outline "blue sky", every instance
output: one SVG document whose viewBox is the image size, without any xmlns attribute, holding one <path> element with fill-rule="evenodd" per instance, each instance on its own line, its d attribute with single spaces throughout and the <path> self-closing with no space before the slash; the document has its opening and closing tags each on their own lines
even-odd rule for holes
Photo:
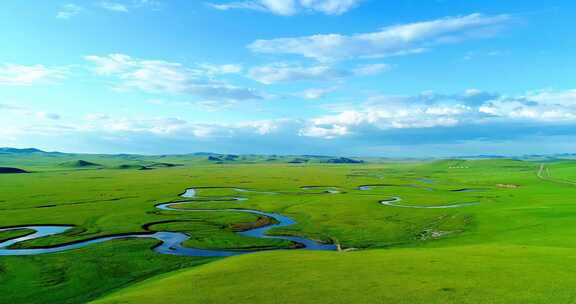
<svg viewBox="0 0 576 304">
<path fill-rule="evenodd" d="M 105 0 L 60 1 L 4 0 L 0 5 L 0 124 L 0 146 L 30 147 L 73 152 L 166 154 L 205 151 L 228 153 L 322 154 L 377 156 L 439 156 L 485 154 L 515 154 L 575 152 L 576 106 L 574 16 L 576 5 L 573 1 L 429 0 L 248 0 L 225 1 L 143 0 Z"/>
</svg>

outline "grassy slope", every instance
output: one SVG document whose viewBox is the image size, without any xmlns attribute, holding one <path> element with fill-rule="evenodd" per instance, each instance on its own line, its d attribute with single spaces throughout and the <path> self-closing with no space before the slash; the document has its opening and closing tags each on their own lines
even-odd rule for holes
<svg viewBox="0 0 576 304">
<path fill-rule="evenodd" d="M 572 303 L 576 295 L 571 288 L 575 281 L 576 235 L 573 220 L 576 215 L 574 186 L 537 179 L 535 175 L 537 164 L 498 160 L 466 162 L 464 169 L 445 169 L 454 165 L 450 162 L 440 162 L 418 168 L 400 168 L 398 173 L 403 178 L 414 175 L 427 175 L 439 182 L 432 187 L 447 188 L 461 183 L 483 187 L 491 186 L 493 190 L 469 195 L 481 201 L 481 205 L 455 211 L 451 216 L 465 213 L 471 222 L 462 233 L 431 242 L 407 242 L 399 244 L 401 248 L 340 253 L 286 252 L 265 253 L 223 260 L 219 262 L 157 278 L 121 291 L 103 299 L 97 304 L 126 303 L 159 303 L 159 299 L 173 303 Z M 575 177 L 573 164 L 560 163 L 549 165 L 551 171 L 563 178 Z M 409 221 L 422 222 L 421 213 L 438 212 L 431 210 L 408 210 L 413 213 Z M 492 187 L 499 183 L 520 185 L 517 189 L 496 188 Z M 346 227 L 349 234 L 356 236 L 363 226 Z M 423 197 L 414 196 L 410 201 L 424 203 Z M 371 216 L 378 217 L 378 211 L 372 209 Z M 439 226 L 455 228 L 451 223 Z M 400 189 L 391 189 L 394 194 Z"/>
<path fill-rule="evenodd" d="M 336 253 L 291 252 L 265 253 L 232 258 L 155 279 L 126 289 L 94 304 L 149 303 L 198 303 L 209 304 L 234 303 L 423 303 L 572 303 L 574 295 L 572 286 L 576 283 L 575 270 L 576 255 L 573 250 L 557 248 L 483 245 L 426 250 L 421 249 L 374 250 L 358 252 Z"/>
<path fill-rule="evenodd" d="M 15 238 L 25 236 L 34 232 L 33 230 L 23 229 L 22 230 L 6 231 L 0 231 L 0 242 L 1 242 Z"/>
<path fill-rule="evenodd" d="M 236 165 L 199 165 L 147 171 L 129 170 L 86 170 L 46 172 L 14 176 L 0 176 L 0 221 L 3 226 L 34 224 L 73 224 L 79 227 L 66 235 L 29 242 L 25 246 L 50 245 L 109 234 L 142 231 L 143 224 L 168 220 L 185 221 L 151 227 L 188 232 L 192 238 L 187 245 L 209 248 L 242 248 L 287 245 L 283 241 L 240 238 L 232 233 L 229 224 L 256 221 L 254 216 L 244 214 L 160 212 L 154 211 L 153 204 L 177 198 L 175 194 L 190 186 L 235 186 L 283 192 L 279 195 L 245 194 L 251 200 L 240 203 L 218 203 L 217 208 L 238 207 L 280 212 L 298 219 L 299 224 L 276 232 L 311 236 L 318 239 L 334 239 L 347 248 L 392 248 L 388 250 L 366 250 L 348 253 L 272 252 L 227 259 L 134 286 L 104 299 L 104 303 L 153 303 L 156 298 L 168 297 L 175 303 L 249 303 L 274 302 L 377 303 L 386 299 L 416 303 L 431 295 L 440 303 L 495 302 L 506 293 L 524 297 L 528 303 L 563 302 L 570 296 L 569 292 L 545 291 L 552 283 L 552 275 L 542 274 L 544 268 L 570 285 L 576 235 L 571 221 L 576 209 L 571 203 L 574 199 L 573 188 L 569 185 L 543 181 L 534 176 L 538 164 L 505 160 L 485 160 L 471 162 L 455 161 L 344 166 Z M 33 257 L 0 257 L 0 293 L 7 294 L 11 303 L 29 303 L 24 299 L 37 299 L 43 303 L 78 303 L 152 276 L 198 263 L 197 259 L 162 256 L 146 250 L 146 241 L 118 241 L 64 253 Z M 436 205 L 454 202 L 480 201 L 481 205 L 454 209 L 407 209 L 378 205 L 378 200 L 391 195 L 401 195 L 407 205 Z M 297 188 L 305 185 L 340 186 L 345 193 L 333 195 L 302 194 Z M 354 190 L 357 185 L 383 183 L 434 187 L 433 192 L 411 187 L 389 187 L 366 192 Z M 110 268 L 123 267 L 124 272 L 109 281 L 105 269 L 98 268 L 99 262 Z M 573 164 L 550 164 L 551 171 L 567 176 Z M 50 267 L 57 259 L 69 275 L 61 279 Z M 448 191 L 465 187 L 486 188 L 484 192 L 457 193 Z M 201 190 L 202 195 L 229 195 L 234 193 L 226 190 Z M 430 231 L 447 233 L 439 240 L 431 241 Z M 33 279 L 42 275 L 53 284 L 46 286 Z M 497 188 L 498 183 L 521 185 L 516 189 Z M 195 207 L 215 208 L 216 204 L 193 203 Z M 436 183 L 430 184 L 416 180 L 422 177 L 432 178 Z M 58 296 L 37 294 L 58 289 Z M 528 290 L 517 291 L 517 286 L 530 286 Z M 36 160 L 38 168 L 51 167 Z M 18 269 L 12 267 L 20 263 L 28 266 Z M 321 296 L 324 301 L 312 301 Z"/>
<path fill-rule="evenodd" d="M 0 303 L 15 303 L 38 304 L 54 303 L 67 304 L 85 303 L 114 289 L 129 285 L 134 282 L 169 271 L 193 266 L 211 261 L 212 259 L 193 258 L 183 259 L 176 257 L 159 255 L 148 249 L 155 243 L 153 241 L 114 241 L 77 250 L 68 253 L 26 257 L 0 257 L 0 288 L 2 295 Z"/>
</svg>

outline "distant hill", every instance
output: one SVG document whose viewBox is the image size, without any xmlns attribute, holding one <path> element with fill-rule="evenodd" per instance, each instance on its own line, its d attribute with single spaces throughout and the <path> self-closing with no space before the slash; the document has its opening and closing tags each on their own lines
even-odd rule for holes
<svg viewBox="0 0 576 304">
<path fill-rule="evenodd" d="M 22 169 L 10 167 L 0 167 L 0 174 L 15 174 L 26 173 L 30 173 L 27 171 Z"/>
<path fill-rule="evenodd" d="M 355 164 L 364 163 L 364 161 L 362 160 L 357 160 L 349 158 L 341 157 L 339 158 L 331 158 L 321 162 L 325 163 L 338 164 Z"/>
<path fill-rule="evenodd" d="M 24 148 L 24 149 L 5 147 L 0 147 L 0 153 L 8 154 L 6 153 L 13 154 L 20 154 L 39 153 L 45 153 L 47 152 L 34 148 Z"/>
<path fill-rule="evenodd" d="M 260 154 L 225 154 L 209 152 L 201 152 L 182 154 L 150 155 L 126 154 L 88 154 L 53 152 L 48 152 L 35 148 L 22 148 L 0 147 L 0 166 L 10 166 L 16 164 L 22 164 L 29 168 L 53 166 L 75 168 L 91 168 L 101 167 L 125 169 L 144 169 L 167 168 L 181 165 L 204 164 L 208 163 L 215 164 L 227 164 L 231 163 L 246 164 L 271 163 L 298 164 L 345 164 L 378 163 L 390 161 L 429 161 L 450 159 L 454 160 L 499 159 L 513 159 L 544 162 L 576 159 L 576 153 L 539 154 L 511 155 L 506 156 L 494 154 L 485 154 L 462 156 L 455 156 L 447 158 L 439 157 L 351 157 L 307 154 L 298 155 Z"/>
<path fill-rule="evenodd" d="M 296 164 L 300 164 L 309 162 L 309 160 L 304 158 L 295 158 L 291 160 L 287 163 Z"/>
<path fill-rule="evenodd" d="M 183 166 L 182 164 L 164 163 L 151 163 L 153 164 L 149 164 L 141 166 L 140 170 L 149 170 L 161 168 L 170 168 L 179 166 Z"/>
<path fill-rule="evenodd" d="M 197 156 L 220 156 L 221 154 L 209 152 L 196 152 L 198 153 L 193 153 L 190 155 Z"/>
<path fill-rule="evenodd" d="M 154 163 L 152 164 L 147 165 L 144 167 L 153 168 L 167 168 L 179 166 L 183 166 L 181 164 L 165 163 Z"/>
<path fill-rule="evenodd" d="M 95 163 L 83 160 L 79 160 L 75 161 L 72 161 L 61 163 L 58 165 L 62 167 L 75 168 L 83 168 L 98 167 L 102 167 L 102 165 Z"/>
<path fill-rule="evenodd" d="M 116 167 L 118 169 L 144 169 L 145 167 L 141 165 L 135 164 L 123 164 Z"/>
<path fill-rule="evenodd" d="M 159 163 L 141 164 L 122 164 L 114 168 L 121 169 L 131 169 L 146 170 L 150 170 L 160 168 L 170 168 L 174 167 L 183 166 L 182 164 L 167 163 L 163 162 L 157 162 Z"/>
<path fill-rule="evenodd" d="M 214 162 L 234 161 L 237 161 L 240 157 L 237 155 L 212 155 L 207 157 L 208 160 Z"/>
</svg>

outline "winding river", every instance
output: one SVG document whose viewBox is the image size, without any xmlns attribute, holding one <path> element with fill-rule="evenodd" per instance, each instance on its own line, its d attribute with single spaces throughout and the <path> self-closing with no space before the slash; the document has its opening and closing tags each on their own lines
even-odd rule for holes
<svg viewBox="0 0 576 304">
<path fill-rule="evenodd" d="M 473 202 L 455 203 L 444 205 L 432 205 L 432 206 L 414 205 L 396 204 L 403 200 L 401 197 L 395 196 L 390 196 L 389 198 L 378 201 L 383 205 L 394 207 L 404 208 L 423 209 L 440 209 L 457 208 L 469 206 L 478 205 L 480 202 Z M 379 187 L 411 187 L 420 188 L 429 191 L 434 191 L 434 188 L 421 187 L 417 185 L 409 185 L 387 184 L 373 184 L 367 185 L 358 186 L 356 190 L 365 191 L 369 191 Z M 452 192 L 473 192 L 484 191 L 484 189 L 462 188 L 463 189 L 449 190 Z"/>
<path fill-rule="evenodd" d="M 125 234 L 101 237 L 50 247 L 18 249 L 11 248 L 11 246 L 24 242 L 41 238 L 65 233 L 74 228 L 74 226 L 66 225 L 33 225 L 0 229 L 0 232 L 29 230 L 33 232 L 23 236 L 0 242 L 0 256 L 19 256 L 55 253 L 81 248 L 90 245 L 121 239 L 156 239 L 160 243 L 151 249 L 162 254 L 185 256 L 221 257 L 245 254 L 263 250 L 215 250 L 185 247 L 183 243 L 190 238 L 187 234 L 180 232 L 170 232 L 166 231 Z M 162 211 L 183 212 L 239 212 L 252 214 L 273 219 L 274 223 L 236 233 L 239 235 L 248 237 L 286 240 L 297 244 L 299 249 L 312 250 L 336 250 L 338 246 L 331 244 L 326 244 L 310 239 L 293 236 L 270 235 L 266 234 L 272 229 L 294 225 L 296 221 L 286 216 L 276 213 L 263 212 L 258 210 L 236 208 L 220 209 L 194 209 L 178 208 L 179 206 L 195 202 L 215 202 L 246 201 L 245 197 L 228 196 L 204 197 L 197 196 L 197 189 L 230 189 L 240 193 L 275 194 L 279 193 L 231 187 L 201 187 L 197 188 L 190 188 L 180 195 L 184 200 L 157 204 L 155 208 Z M 461 203 L 433 206 L 421 206 L 397 204 L 403 199 L 391 195 L 388 199 L 380 200 L 380 204 L 393 207 L 427 209 L 456 208 L 479 204 L 477 202 Z M 320 192 L 304 192 L 308 194 L 335 194 L 342 193 L 337 186 L 303 186 L 301 190 L 315 190 Z M 392 187 L 396 186 L 415 187 L 430 191 L 434 189 L 413 185 L 374 184 L 370 185 L 357 186 L 356 190 L 365 191 L 372 190 L 377 187 Z M 451 191 L 460 192 L 480 191 L 484 189 L 459 189 Z"/>
<path fill-rule="evenodd" d="M 16 244 L 32 240 L 64 233 L 70 230 L 75 226 L 41 225 L 35 225 L 0 229 L 0 232 L 23 230 L 32 230 L 34 233 L 0 242 L 0 256 L 13 256 L 34 255 L 61 252 L 84 247 L 90 245 L 120 239 L 155 239 L 161 242 L 152 249 L 157 253 L 185 256 L 222 257 L 251 253 L 256 251 L 214 250 L 184 247 L 182 243 L 190 238 L 187 234 L 179 232 L 164 232 L 127 234 L 103 237 L 51 247 L 24 249 L 11 249 L 10 247 Z M 188 189 L 179 196 L 190 200 L 164 203 L 156 205 L 156 209 L 167 211 L 190 212 L 243 212 L 274 219 L 276 223 L 240 232 L 237 233 L 243 236 L 260 238 L 279 239 L 287 240 L 298 244 L 301 249 L 312 250 L 337 250 L 336 244 L 325 244 L 306 238 L 290 236 L 276 236 L 266 235 L 270 229 L 292 225 L 296 223 L 292 218 L 276 213 L 269 213 L 257 210 L 243 209 L 193 209 L 173 208 L 177 206 L 197 201 L 206 202 L 242 201 L 247 198 L 237 197 L 211 197 L 207 199 L 196 196 L 196 189 Z M 276 194 L 273 192 L 263 192 L 238 188 L 226 188 L 239 192 L 248 192 L 266 194 Z M 213 189 L 218 189 L 218 187 L 209 187 Z"/>
<path fill-rule="evenodd" d="M 478 202 L 458 203 L 451 204 L 447 205 L 426 206 L 406 205 L 395 204 L 403 200 L 399 197 L 391 197 L 388 199 L 382 200 L 379 202 L 383 205 L 391 206 L 396 207 L 406 208 L 427 209 L 439 209 L 456 208 L 475 205 L 479 204 Z"/>
</svg>

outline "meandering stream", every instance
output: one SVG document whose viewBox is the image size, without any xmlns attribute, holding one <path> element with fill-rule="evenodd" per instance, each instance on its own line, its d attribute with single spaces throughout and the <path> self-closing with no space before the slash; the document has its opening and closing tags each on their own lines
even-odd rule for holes
<svg viewBox="0 0 576 304">
<path fill-rule="evenodd" d="M 446 205 L 425 206 L 407 205 L 395 204 L 403 200 L 399 197 L 391 197 L 388 199 L 382 200 L 379 202 L 383 205 L 391 206 L 396 207 L 406 208 L 427 209 L 439 209 L 456 208 L 475 205 L 479 204 L 478 202 L 458 203 L 457 203 Z"/>
<path fill-rule="evenodd" d="M 5 241 L 0 243 L 0 256 L 11 256 L 34 255 L 60 252 L 84 247 L 90 245 L 120 239 L 155 239 L 161 242 L 152 249 L 158 253 L 174 255 L 189 256 L 217 257 L 230 256 L 250 253 L 255 251 L 214 250 L 184 247 L 182 243 L 189 239 L 188 234 L 177 232 L 164 232 L 127 234 L 103 237 L 46 248 L 16 249 L 9 248 L 16 244 L 32 240 L 64 233 L 70 230 L 74 226 L 40 225 L 28 226 L 0 229 L 0 232 L 22 230 L 32 230 L 34 233 Z M 267 235 L 268 231 L 274 228 L 289 226 L 297 223 L 292 218 L 276 213 L 269 213 L 257 210 L 243 209 L 193 209 L 173 208 L 179 205 L 188 204 L 195 201 L 170 202 L 156 205 L 158 210 L 185 212 L 243 212 L 268 217 L 274 219 L 276 223 L 240 232 L 237 234 L 248 237 L 282 239 L 297 243 L 301 249 L 312 250 L 336 250 L 336 245 L 330 244 L 325 244 L 306 238 L 290 236 L 275 236 Z M 242 197 L 224 197 L 211 197 L 207 199 L 202 198 L 201 202 L 243 201 L 247 199 Z M 195 195 L 197 190 L 192 188 L 187 190 L 180 196 L 189 199 L 201 199 Z M 265 194 L 276 194 L 272 192 L 263 192 L 237 188 L 229 188 L 239 192 L 249 192 Z"/>
<path fill-rule="evenodd" d="M 433 205 L 429 206 L 421 205 L 414 205 L 396 204 L 402 200 L 402 198 L 398 196 L 390 196 L 389 198 L 378 201 L 383 205 L 402 208 L 427 209 L 441 209 L 456 208 L 477 205 L 480 203 L 478 202 L 473 202 L 455 203 L 443 205 Z M 414 187 L 423 189 L 429 191 L 434 191 L 433 188 L 422 187 L 415 185 L 407 185 L 385 184 L 373 184 L 371 185 L 366 185 L 358 186 L 356 190 L 365 191 L 369 191 L 375 188 L 380 187 Z M 449 190 L 452 192 L 473 192 L 484 191 L 484 189 L 466 188 L 461 188 L 463 189 Z"/>
<path fill-rule="evenodd" d="M 151 249 L 162 254 L 185 256 L 220 257 L 239 255 L 262 250 L 218 250 L 184 247 L 183 243 L 190 238 L 187 234 L 179 232 L 148 232 L 106 236 L 51 247 L 37 248 L 15 249 L 10 247 L 19 243 L 64 233 L 74 228 L 74 226 L 66 225 L 33 225 L 0 229 L 0 232 L 26 230 L 34 231 L 33 233 L 0 242 L 0 256 L 18 256 L 43 254 L 61 252 L 84 247 L 90 245 L 120 239 L 156 239 L 160 243 Z M 278 213 L 272 213 L 249 209 L 232 208 L 224 209 L 195 209 L 177 208 L 177 206 L 198 202 L 204 203 L 230 201 L 244 201 L 248 198 L 232 196 L 202 197 L 197 196 L 197 189 L 230 189 L 240 193 L 279 194 L 275 192 L 259 191 L 241 188 L 209 187 L 202 188 L 189 188 L 179 196 L 187 200 L 157 204 L 155 208 L 159 210 L 177 212 L 242 212 L 267 217 L 273 219 L 275 223 L 260 227 L 249 229 L 236 234 L 249 237 L 286 240 L 296 243 L 300 249 L 311 250 L 336 250 L 338 246 L 331 244 L 324 244 L 314 240 L 292 236 L 271 235 L 267 234 L 271 229 L 293 225 L 297 221 Z M 396 196 L 390 196 L 390 198 L 378 201 L 383 205 L 403 208 L 436 209 L 464 207 L 478 204 L 477 202 L 461 203 L 456 203 L 448 205 L 430 206 L 421 206 L 398 204 L 402 199 Z M 307 194 L 335 194 L 342 193 L 337 186 L 303 186 L 301 190 L 316 190 L 321 191 Z M 401 186 L 388 184 L 361 185 L 356 189 L 362 191 L 369 191 L 376 187 Z M 458 192 L 481 191 L 481 189 L 458 189 L 453 191 Z M 415 187 L 430 191 L 434 189 L 413 185 L 408 185 L 405 187 Z"/>
</svg>

